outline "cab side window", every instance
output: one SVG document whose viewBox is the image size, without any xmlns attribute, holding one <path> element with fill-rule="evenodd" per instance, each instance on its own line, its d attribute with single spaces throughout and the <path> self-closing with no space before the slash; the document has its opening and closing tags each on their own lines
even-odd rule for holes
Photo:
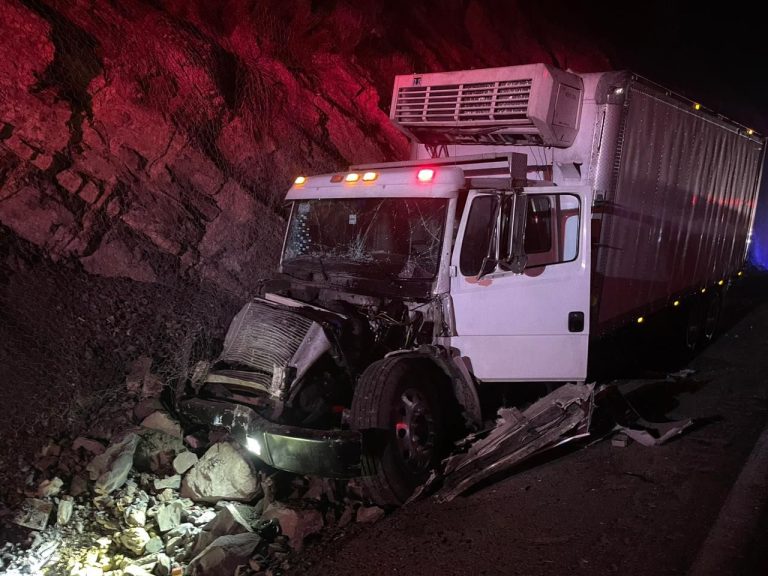
<svg viewBox="0 0 768 576">
<path fill-rule="evenodd" d="M 497 207 L 499 200 L 496 195 L 482 195 L 475 198 L 471 204 L 464 234 L 459 262 L 461 274 L 465 276 L 475 276 L 479 274 L 484 260 L 488 253 L 489 245 L 491 245 L 491 252 L 495 252 L 495 240 L 496 224 L 495 219 Z"/>
</svg>

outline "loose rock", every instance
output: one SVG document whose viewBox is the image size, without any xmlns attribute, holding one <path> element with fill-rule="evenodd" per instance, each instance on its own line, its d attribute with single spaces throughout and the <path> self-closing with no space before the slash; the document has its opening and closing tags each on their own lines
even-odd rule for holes
<svg viewBox="0 0 768 576">
<path fill-rule="evenodd" d="M 238 565 L 247 564 L 253 552 L 261 540 L 260 536 L 251 532 L 242 534 L 221 536 L 215 540 L 191 561 L 188 568 L 189 574 L 193 576 L 210 576 L 228 574 L 233 574 Z"/>
<path fill-rule="evenodd" d="M 134 527 L 121 532 L 118 539 L 120 543 L 134 554 L 139 557 L 144 551 L 145 546 L 150 541 L 150 536 L 144 528 L 140 527 Z"/>
<path fill-rule="evenodd" d="M 56 496 L 60 492 L 63 485 L 63 481 L 59 477 L 55 477 L 49 480 L 43 480 L 40 484 L 37 491 L 37 495 L 44 498 L 49 497 Z"/>
<path fill-rule="evenodd" d="M 357 510 L 356 519 L 357 523 L 372 523 L 381 519 L 386 514 L 382 508 L 376 506 L 366 507 L 362 506 Z"/>
<path fill-rule="evenodd" d="M 133 457 L 140 439 L 136 434 L 130 433 L 120 441 L 112 445 L 102 454 L 96 456 L 87 467 L 92 479 L 96 481 L 94 487 L 95 491 L 102 494 L 107 494 L 120 487 L 125 483 L 133 463 Z"/>
<path fill-rule="evenodd" d="M 291 547 L 299 551 L 303 546 L 304 540 L 307 536 L 319 532 L 323 527 L 323 521 L 322 516 L 319 511 L 312 509 L 300 509 L 283 504 L 277 503 L 272 503 L 265 511 L 262 517 L 265 520 L 275 519 L 279 522 L 282 533 L 289 539 Z"/>
<path fill-rule="evenodd" d="M 75 439 L 72 444 L 72 450 L 76 451 L 81 448 L 92 454 L 97 455 L 104 453 L 105 449 L 104 445 L 98 441 L 81 436 Z"/>
<path fill-rule="evenodd" d="M 68 524 L 71 518 L 73 512 L 74 504 L 70 497 L 70 499 L 64 499 L 60 500 L 57 511 L 57 524 L 61 526 Z"/>
<path fill-rule="evenodd" d="M 198 458 L 197 455 L 190 451 L 186 451 L 177 455 L 173 461 L 173 467 L 176 473 L 180 475 L 183 474 L 198 462 Z"/>
<path fill-rule="evenodd" d="M 256 475 L 251 469 L 248 463 L 231 443 L 219 443 L 212 446 L 194 467 L 189 471 L 182 484 L 181 495 L 190 498 L 195 501 L 212 502 L 223 500 L 250 501 L 259 494 L 259 483 Z"/>
<path fill-rule="evenodd" d="M 180 424 L 167 413 L 163 411 L 155 411 L 144 419 L 141 423 L 142 427 L 163 432 L 171 436 L 179 439 L 183 438 L 183 433 Z"/>
<path fill-rule="evenodd" d="M 136 451 L 134 462 L 137 469 L 143 472 L 151 472 L 157 474 L 173 474 L 172 462 L 177 453 L 184 452 L 186 448 L 180 438 L 159 431 L 147 429 L 141 432 L 141 440 Z"/>
<path fill-rule="evenodd" d="M 156 520 L 159 530 L 164 533 L 179 526 L 181 522 L 181 513 L 183 508 L 180 502 L 172 502 L 161 507 L 158 511 L 156 516 Z"/>
<path fill-rule="evenodd" d="M 160 491 L 164 490 L 168 488 L 178 490 L 181 485 L 181 476 L 177 474 L 172 476 L 160 479 L 161 478 L 155 479 L 153 483 L 155 490 Z"/>
</svg>

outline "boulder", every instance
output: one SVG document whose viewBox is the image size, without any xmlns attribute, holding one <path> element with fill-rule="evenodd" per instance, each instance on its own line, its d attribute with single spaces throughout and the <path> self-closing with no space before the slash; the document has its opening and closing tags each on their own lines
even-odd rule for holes
<svg viewBox="0 0 768 576">
<path fill-rule="evenodd" d="M 133 433 L 129 433 L 120 441 L 110 445 L 105 452 L 96 456 L 86 468 L 95 484 L 94 488 L 96 492 L 103 494 L 109 493 L 122 486 L 126 480 L 133 464 L 134 454 L 139 443 L 139 437 Z"/>
<path fill-rule="evenodd" d="M 181 496 L 190 498 L 195 501 L 210 502 L 216 502 L 220 500 L 251 501 L 261 492 L 257 476 L 252 470 L 248 462 L 231 443 L 217 443 L 211 447 L 186 475 L 182 483 Z"/>
<path fill-rule="evenodd" d="M 322 516 L 319 511 L 312 509 L 302 509 L 275 502 L 267 507 L 262 517 L 265 520 L 275 519 L 280 523 L 281 532 L 288 538 L 292 548 L 299 551 L 303 547 L 304 539 L 308 536 L 319 532 L 324 526 Z"/>
<path fill-rule="evenodd" d="M 192 576 L 216 576 L 233 574 L 239 565 L 247 564 L 253 552 L 261 541 L 260 535 L 250 532 L 239 534 L 222 536 L 217 538 L 199 554 L 193 558 L 188 567 L 188 573 Z"/>
<path fill-rule="evenodd" d="M 174 471 L 178 474 L 183 474 L 198 462 L 198 458 L 197 455 L 189 451 L 178 453 L 173 462 Z"/>
</svg>

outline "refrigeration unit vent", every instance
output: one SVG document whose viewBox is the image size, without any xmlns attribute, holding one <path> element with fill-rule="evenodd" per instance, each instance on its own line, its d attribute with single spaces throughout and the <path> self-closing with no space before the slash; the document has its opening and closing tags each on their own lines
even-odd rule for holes
<svg viewBox="0 0 768 576">
<path fill-rule="evenodd" d="M 542 64 L 520 66 L 396 77 L 391 114 L 392 120 L 414 140 L 428 145 L 449 144 L 530 144 L 566 147 L 572 144 L 578 129 L 584 83 L 580 77 Z"/>
</svg>

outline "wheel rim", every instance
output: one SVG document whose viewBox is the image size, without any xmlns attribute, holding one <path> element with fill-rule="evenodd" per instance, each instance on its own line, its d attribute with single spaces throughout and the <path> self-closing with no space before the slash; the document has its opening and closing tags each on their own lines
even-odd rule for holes
<svg viewBox="0 0 768 576">
<path fill-rule="evenodd" d="M 422 472 L 428 470 L 432 462 L 435 445 L 435 424 L 433 412 L 425 394 L 416 388 L 408 388 L 401 394 L 397 408 L 397 419 L 395 423 L 395 436 L 399 455 L 404 464 L 413 472 Z"/>
</svg>

